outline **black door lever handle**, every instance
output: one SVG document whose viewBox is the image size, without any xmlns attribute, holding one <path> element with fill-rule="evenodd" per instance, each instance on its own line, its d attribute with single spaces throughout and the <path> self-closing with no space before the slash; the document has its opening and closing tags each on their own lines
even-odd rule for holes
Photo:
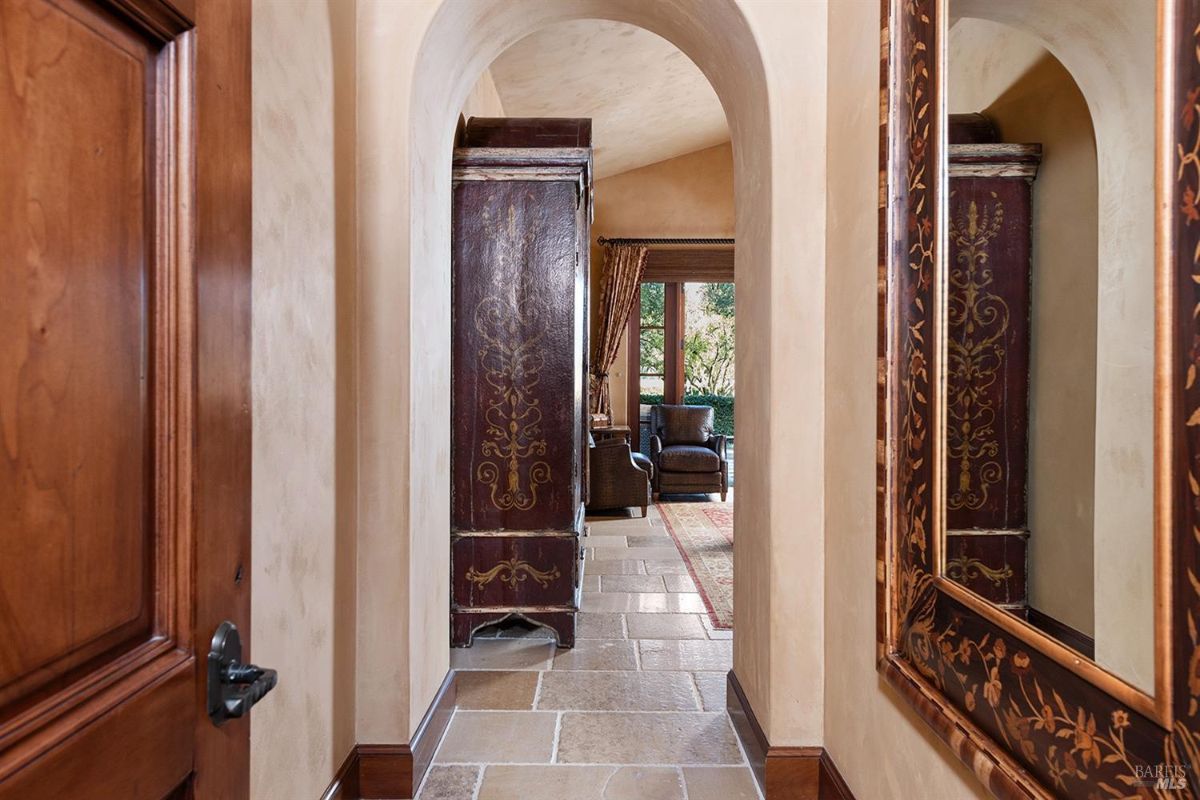
<svg viewBox="0 0 1200 800">
<path fill-rule="evenodd" d="M 242 717 L 260 700 L 277 685 L 278 678 L 276 670 L 241 663 L 242 651 L 240 635 L 233 622 L 225 621 L 218 628 L 213 637 L 207 664 L 207 712 L 214 724 L 219 726 L 230 719 Z"/>
<path fill-rule="evenodd" d="M 274 670 L 265 670 L 253 664 L 239 664 L 235 663 L 226 667 L 223 677 L 226 682 L 240 684 L 247 684 L 254 683 L 268 671 L 274 673 Z"/>
<path fill-rule="evenodd" d="M 272 669 L 253 668 L 259 673 L 259 677 L 249 683 L 229 683 L 231 690 L 223 700 L 223 715 L 225 719 L 238 718 L 244 716 L 246 712 L 274 688 L 277 683 L 277 672 Z"/>
</svg>

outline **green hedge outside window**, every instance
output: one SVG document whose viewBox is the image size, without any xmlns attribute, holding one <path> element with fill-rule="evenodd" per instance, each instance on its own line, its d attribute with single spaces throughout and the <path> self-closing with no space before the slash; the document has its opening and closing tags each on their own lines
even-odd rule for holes
<svg viewBox="0 0 1200 800">
<path fill-rule="evenodd" d="M 732 436 L 734 432 L 734 397 L 725 395 L 685 395 L 683 399 L 684 403 L 690 405 L 704 405 L 713 406 L 715 413 L 715 429 L 717 433 Z M 663 396 L 659 394 L 641 394 L 640 403 L 648 405 L 656 405 L 663 403 Z"/>
</svg>

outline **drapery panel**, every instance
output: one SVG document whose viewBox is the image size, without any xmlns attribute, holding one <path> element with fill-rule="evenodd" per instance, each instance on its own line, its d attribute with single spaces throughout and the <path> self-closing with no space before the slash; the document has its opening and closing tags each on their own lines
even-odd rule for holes
<svg viewBox="0 0 1200 800">
<path fill-rule="evenodd" d="M 648 250 L 646 246 L 620 244 L 604 246 L 604 276 L 600 294 L 599 323 L 591 365 L 590 386 L 591 414 L 611 414 L 611 408 L 608 373 L 616 359 L 622 335 L 634 305 L 646 263 Z"/>
</svg>

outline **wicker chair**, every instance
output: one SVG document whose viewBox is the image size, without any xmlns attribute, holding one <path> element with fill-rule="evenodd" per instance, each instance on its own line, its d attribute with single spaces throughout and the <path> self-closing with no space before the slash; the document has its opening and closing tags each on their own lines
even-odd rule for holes
<svg viewBox="0 0 1200 800">
<path fill-rule="evenodd" d="M 722 502 L 726 500 L 728 489 L 728 467 L 725 436 L 714 433 L 715 410 L 710 406 L 672 405 L 655 405 L 650 410 L 650 444 L 651 458 L 654 468 L 654 500 L 662 494 L 686 494 L 720 492 Z"/>
<path fill-rule="evenodd" d="M 642 518 L 646 516 L 651 497 L 651 485 L 653 469 L 649 459 L 641 453 L 631 453 L 629 444 L 621 439 L 611 439 L 597 442 L 589 451 L 589 490 L 588 507 L 595 509 L 609 509 L 635 507 L 641 506 Z"/>
</svg>

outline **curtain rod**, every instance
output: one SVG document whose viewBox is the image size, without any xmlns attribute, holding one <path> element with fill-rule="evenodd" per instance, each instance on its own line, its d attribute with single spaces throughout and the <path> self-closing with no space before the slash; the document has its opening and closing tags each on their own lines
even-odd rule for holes
<svg viewBox="0 0 1200 800">
<path fill-rule="evenodd" d="M 611 244 L 616 245 L 628 244 L 657 245 L 734 245 L 734 238 L 607 238 L 601 235 L 597 240 L 598 244 L 603 245 Z"/>
</svg>

